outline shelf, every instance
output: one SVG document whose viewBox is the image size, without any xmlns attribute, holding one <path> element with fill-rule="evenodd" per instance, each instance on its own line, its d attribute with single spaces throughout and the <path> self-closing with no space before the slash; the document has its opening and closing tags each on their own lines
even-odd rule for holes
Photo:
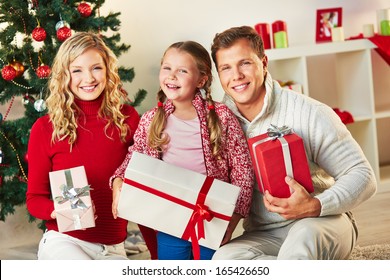
<svg viewBox="0 0 390 280">
<path fill-rule="evenodd" d="M 353 116 L 354 120 L 354 122 L 359 122 L 370 121 L 372 120 L 372 116 L 367 115 L 365 116 Z"/>
<path fill-rule="evenodd" d="M 390 118 L 390 109 L 386 111 L 385 110 L 383 111 L 379 111 L 377 108 L 376 112 L 377 111 L 375 115 L 376 120 L 377 119 Z M 389 98 L 390 100 L 390 95 Z"/>
<path fill-rule="evenodd" d="M 356 40 L 352 40 L 340 42 L 335 42 L 323 43 L 315 44 L 307 46 L 294 46 L 286 48 L 272 49 L 266 50 L 266 54 L 269 61 L 276 60 L 302 57 L 305 56 L 313 56 L 339 53 L 346 52 L 356 51 L 376 48 L 375 44 L 370 41 L 366 39 L 360 39 Z"/>
<path fill-rule="evenodd" d="M 294 46 L 286 48 L 265 50 L 268 58 L 268 67 L 274 79 L 282 81 L 292 81 L 301 85 L 304 94 L 325 104 L 332 108 L 336 108 L 351 113 L 355 122 L 346 126 L 362 149 L 373 169 L 378 180 L 378 190 L 390 190 L 390 132 L 389 128 L 390 118 L 390 67 L 378 54 L 376 50 L 377 46 L 367 39 L 359 39 L 340 42 L 321 43 L 305 46 Z"/>
<path fill-rule="evenodd" d="M 390 144 L 389 146 L 390 134 L 389 125 L 390 121 L 390 117 L 388 118 L 381 118 L 376 120 L 376 134 L 378 137 L 377 141 L 378 145 L 378 148 L 380 152 L 379 155 L 379 165 L 381 166 L 386 165 L 390 165 Z"/>
<path fill-rule="evenodd" d="M 388 166 L 381 166 L 380 169 L 380 181 L 378 182 L 379 188 L 378 187 L 379 192 L 385 192 L 390 191 L 390 165 L 386 165 Z"/>
</svg>

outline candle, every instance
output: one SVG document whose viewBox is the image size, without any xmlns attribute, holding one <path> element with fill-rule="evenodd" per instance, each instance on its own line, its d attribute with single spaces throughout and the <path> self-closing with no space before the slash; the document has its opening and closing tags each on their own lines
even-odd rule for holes
<svg viewBox="0 0 390 280">
<path fill-rule="evenodd" d="M 390 35 L 390 9 L 380 9 L 382 10 L 377 10 L 378 34 L 383 35 Z"/>
<path fill-rule="evenodd" d="M 264 49 L 270 49 L 271 47 L 270 35 L 270 31 L 269 24 L 267 23 L 259 23 L 255 25 L 255 29 L 258 34 L 259 34 L 263 41 L 264 47 Z"/>
<path fill-rule="evenodd" d="M 364 24 L 363 27 L 363 36 L 366 38 L 373 37 L 375 33 L 374 32 L 374 25 L 372 24 Z"/>
<path fill-rule="evenodd" d="M 343 27 L 333 27 L 331 33 L 332 31 L 332 40 L 333 42 L 344 41 L 344 36 Z"/>
<path fill-rule="evenodd" d="M 288 46 L 287 30 L 286 23 L 283 21 L 278 20 L 273 23 L 272 24 L 273 40 L 273 44 L 274 48 L 287 48 Z"/>
</svg>

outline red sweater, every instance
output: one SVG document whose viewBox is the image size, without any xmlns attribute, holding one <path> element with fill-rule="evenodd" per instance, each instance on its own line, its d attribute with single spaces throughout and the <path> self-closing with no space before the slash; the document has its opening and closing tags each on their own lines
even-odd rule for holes
<svg viewBox="0 0 390 280">
<path fill-rule="evenodd" d="M 91 186 L 91 197 L 96 208 L 96 227 L 83 230 L 69 231 L 67 234 L 85 241 L 110 245 L 122 242 L 127 238 L 127 221 L 120 218 L 114 220 L 112 214 L 112 192 L 109 186 L 109 179 L 117 167 L 121 164 L 127 153 L 127 149 L 133 142 L 133 136 L 139 121 L 139 115 L 133 107 L 127 105 L 123 106 L 122 112 L 127 116 L 126 122 L 131 129 L 124 144 L 119 138 L 119 131 L 115 128 L 108 129 L 107 134 L 113 138 L 108 138 L 104 132 L 105 121 L 97 117 L 97 113 L 102 101 L 102 97 L 94 101 L 83 101 L 77 100 L 77 104 L 86 115 L 81 117 L 77 131 L 78 137 L 71 151 L 67 139 L 51 143 L 53 129 L 48 116 L 44 116 L 38 119 L 32 127 L 28 147 L 28 185 L 26 199 L 28 211 L 35 217 L 42 220 L 46 220 L 46 226 L 48 230 L 58 230 L 56 220 L 51 219 L 50 215 L 54 209 L 54 205 L 51 196 L 49 177 L 49 172 L 59 170 L 66 169 L 82 165 L 85 167 L 88 182 Z"/>
</svg>

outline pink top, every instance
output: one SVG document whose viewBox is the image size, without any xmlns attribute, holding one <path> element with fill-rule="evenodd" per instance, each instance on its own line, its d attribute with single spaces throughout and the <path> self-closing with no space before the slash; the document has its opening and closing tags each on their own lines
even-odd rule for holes
<svg viewBox="0 0 390 280">
<path fill-rule="evenodd" d="M 191 170 L 203 174 L 207 176 L 203 152 L 200 128 L 200 122 L 198 117 L 191 120 L 182 120 L 172 114 L 167 117 L 167 124 L 164 132 L 168 134 L 170 138 L 170 141 L 162 157 L 163 161 L 173 165 Z"/>
<path fill-rule="evenodd" d="M 201 140 L 202 142 L 201 149 L 203 154 L 207 176 L 233 184 L 241 188 L 240 194 L 236 204 L 235 212 L 240 214 L 244 217 L 248 216 L 253 192 L 254 176 L 247 141 L 240 125 L 235 115 L 223 103 L 215 102 L 215 111 L 220 119 L 222 138 L 221 149 L 221 158 L 216 158 L 212 153 L 212 147 L 209 130 L 207 126 L 207 117 L 209 110 L 206 100 L 203 99 L 200 94 L 197 94 L 192 102 L 197 112 L 199 120 Z M 110 186 L 112 186 L 112 180 L 116 177 L 124 178 L 125 171 L 134 151 L 160 159 L 163 158 L 158 149 L 150 147 L 147 142 L 149 128 L 153 118 L 157 110 L 157 106 L 143 114 L 137 129 L 134 135 L 134 144 L 130 146 L 127 154 L 124 160 L 109 180 Z M 167 100 L 163 105 L 167 118 L 173 113 L 175 108 L 171 100 Z"/>
</svg>

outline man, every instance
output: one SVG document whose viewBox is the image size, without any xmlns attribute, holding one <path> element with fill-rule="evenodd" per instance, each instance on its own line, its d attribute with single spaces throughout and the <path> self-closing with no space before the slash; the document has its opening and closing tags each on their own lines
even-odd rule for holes
<svg viewBox="0 0 390 280">
<path fill-rule="evenodd" d="M 353 218 L 349 211 L 376 193 L 376 180 L 372 169 L 359 146 L 345 126 L 331 108 L 302 94 L 281 88 L 277 81 L 273 80 L 267 69 L 268 62 L 261 38 L 252 27 L 245 26 L 231 28 L 215 36 L 211 50 L 221 84 L 225 92 L 224 101 L 237 116 L 248 138 L 265 133 L 272 123 L 279 127 L 286 125 L 303 139 L 315 190 L 314 194 L 309 194 L 304 187 L 291 178 L 286 177 L 286 183 L 294 190 L 289 198 L 275 198 L 267 192 L 263 195 L 259 192 L 258 185 L 254 186 L 252 205 L 249 217 L 244 220 L 244 234 L 217 250 L 213 259 L 347 259 L 356 243 L 357 231 Z"/>
</svg>

